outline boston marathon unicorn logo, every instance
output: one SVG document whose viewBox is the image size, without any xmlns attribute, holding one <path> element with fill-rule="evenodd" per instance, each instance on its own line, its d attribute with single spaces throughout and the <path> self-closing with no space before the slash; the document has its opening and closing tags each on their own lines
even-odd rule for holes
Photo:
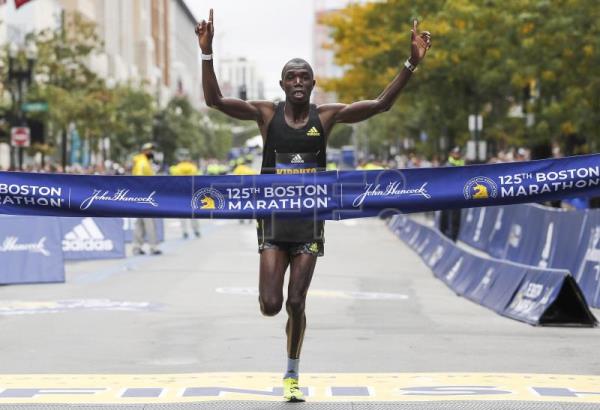
<svg viewBox="0 0 600 410">
<path fill-rule="evenodd" d="M 471 179 L 465 184 L 463 192 L 466 199 L 474 199 L 476 200 L 492 198 L 496 198 L 498 191 L 496 183 L 491 179 L 487 177 L 480 176 Z"/>
<path fill-rule="evenodd" d="M 213 188 L 202 188 L 194 193 L 192 200 L 192 208 L 195 210 L 219 210 L 224 208 L 224 198 L 222 194 L 217 190 Z"/>
</svg>

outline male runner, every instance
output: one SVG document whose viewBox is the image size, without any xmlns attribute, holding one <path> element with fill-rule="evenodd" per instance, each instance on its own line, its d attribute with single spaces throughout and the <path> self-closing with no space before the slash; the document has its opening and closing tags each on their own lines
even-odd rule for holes
<svg viewBox="0 0 600 410">
<path fill-rule="evenodd" d="M 418 33 L 416 19 L 413 23 L 410 58 L 404 63 L 400 72 L 376 99 L 344 104 L 339 103 L 316 106 L 310 103 L 310 96 L 315 83 L 313 71 L 310 65 L 302 59 L 292 59 L 283 67 L 280 85 L 286 96 L 285 102 L 277 103 L 269 101 L 244 101 L 240 99 L 223 97 L 213 67 L 213 52 L 214 20 L 211 8 L 208 21 L 203 20 L 195 28 L 202 54 L 202 80 L 206 104 L 236 119 L 257 121 L 264 143 L 262 173 L 283 173 L 314 172 L 326 168 L 326 147 L 327 137 L 336 123 L 355 123 L 389 110 L 432 44 L 429 32 Z M 285 272 L 290 265 L 290 274 L 286 307 L 288 318 L 286 329 L 287 339 L 288 369 L 284 376 L 284 398 L 289 401 L 304 401 L 304 397 L 298 386 L 298 375 L 299 359 L 306 325 L 305 301 L 318 256 L 323 256 L 323 223 L 312 219 L 287 219 L 267 218 L 258 221 L 258 234 L 260 258 L 259 291 L 259 300 L 262 313 L 267 316 L 274 316 L 280 311 L 283 303 L 283 289 Z"/>
</svg>

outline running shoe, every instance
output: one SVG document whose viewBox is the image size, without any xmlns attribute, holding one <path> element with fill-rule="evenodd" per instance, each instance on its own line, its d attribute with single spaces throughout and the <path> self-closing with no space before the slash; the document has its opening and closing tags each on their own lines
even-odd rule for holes
<svg viewBox="0 0 600 410">
<path fill-rule="evenodd" d="M 290 402 L 304 402 L 305 400 L 304 395 L 300 389 L 298 383 L 298 379 L 289 377 L 283 379 L 284 389 L 284 399 Z"/>
</svg>

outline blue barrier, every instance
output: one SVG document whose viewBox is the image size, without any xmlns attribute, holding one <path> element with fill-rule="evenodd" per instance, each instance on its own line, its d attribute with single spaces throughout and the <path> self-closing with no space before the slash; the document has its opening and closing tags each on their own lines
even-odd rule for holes
<svg viewBox="0 0 600 410">
<path fill-rule="evenodd" d="M 512 206 L 506 206 L 504 207 L 497 207 L 497 211 L 494 219 L 489 219 L 487 223 L 491 224 L 493 223 L 489 239 L 487 252 L 489 252 L 493 257 L 501 259 L 506 255 L 506 251 L 511 233 L 512 227 L 511 223 L 513 216 L 521 210 L 521 206 L 510 207 Z"/>
<path fill-rule="evenodd" d="M 420 255 L 424 261 L 432 270 L 434 275 L 448 285 L 453 291 L 502 315 L 534 325 L 566 325 L 595 326 L 596 320 L 591 312 L 581 291 L 568 271 L 528 266 L 507 261 L 479 256 L 457 246 L 438 231 L 418 223 L 402 215 L 392 217 L 389 223 L 390 229 Z"/>
<path fill-rule="evenodd" d="M 581 233 L 586 219 L 586 212 L 577 212 L 539 206 L 540 205 L 530 206 L 537 212 L 543 213 L 543 221 L 537 231 L 542 234 L 538 236 L 537 247 L 532 254 L 530 259 L 525 263 L 535 266 L 544 267 L 550 267 L 556 269 L 566 269 L 571 272 L 575 272 L 580 264 L 577 256 Z"/>
<path fill-rule="evenodd" d="M 569 211 L 537 205 L 516 205 L 473 210 L 462 210 L 461 227 L 459 238 L 462 242 L 486 252 L 493 257 L 542 268 L 565 269 L 572 273 L 590 306 L 600 307 L 600 251 L 596 252 L 600 238 L 600 214 L 598 210 L 578 211 Z"/>
<path fill-rule="evenodd" d="M 541 325 L 559 323 L 567 325 L 575 324 L 573 318 L 591 315 L 582 295 L 572 276 L 564 271 L 557 271 L 542 270 L 531 267 L 526 269 L 524 277 L 520 284 L 509 305 L 505 308 L 504 315 L 530 323 Z"/>
<path fill-rule="evenodd" d="M 498 214 L 503 212 L 503 207 L 485 207 L 481 208 L 471 208 L 461 212 L 461 221 L 459 235 L 458 239 L 466 243 L 475 248 L 483 250 L 488 249 L 492 240 L 497 240 L 497 232 L 501 226 L 496 227 L 496 220 L 498 220 Z"/>
<path fill-rule="evenodd" d="M 0 221 L 0 256 L 2 263 L 2 267 L 0 275 L 0 284 L 65 282 L 63 254 L 61 246 L 61 231 L 59 222 L 57 218 L 32 217 L 3 217 Z"/>
<path fill-rule="evenodd" d="M 573 271 L 576 281 L 581 287 L 588 303 L 592 306 L 600 308 L 600 213 L 591 210 L 586 212 L 586 220 L 581 232 L 581 236 L 576 254 L 576 260 L 580 264 Z"/>
<path fill-rule="evenodd" d="M 118 218 L 108 218 L 75 217 L 71 218 L 59 218 L 62 232 L 62 247 L 65 260 L 79 260 L 100 259 L 121 258 L 125 257 L 125 235 L 122 226 L 122 220 Z"/>
<path fill-rule="evenodd" d="M 539 240 L 539 230 L 543 225 L 544 213 L 538 209 L 528 206 L 524 206 L 514 213 L 511 222 L 509 236 L 504 253 L 501 258 L 511 261 L 530 265 L 533 258 L 533 254 Z"/>
</svg>

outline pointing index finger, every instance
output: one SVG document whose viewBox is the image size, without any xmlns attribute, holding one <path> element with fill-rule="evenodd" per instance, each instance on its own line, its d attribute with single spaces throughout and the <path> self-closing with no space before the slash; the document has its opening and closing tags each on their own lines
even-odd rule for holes
<svg viewBox="0 0 600 410">
<path fill-rule="evenodd" d="M 213 23 L 213 10 L 211 7 L 209 14 L 209 22 L 212 23 Z"/>
<path fill-rule="evenodd" d="M 417 29 L 418 23 L 417 19 L 414 19 L 413 22 L 413 31 L 414 31 L 416 35 L 417 33 Z"/>
</svg>

